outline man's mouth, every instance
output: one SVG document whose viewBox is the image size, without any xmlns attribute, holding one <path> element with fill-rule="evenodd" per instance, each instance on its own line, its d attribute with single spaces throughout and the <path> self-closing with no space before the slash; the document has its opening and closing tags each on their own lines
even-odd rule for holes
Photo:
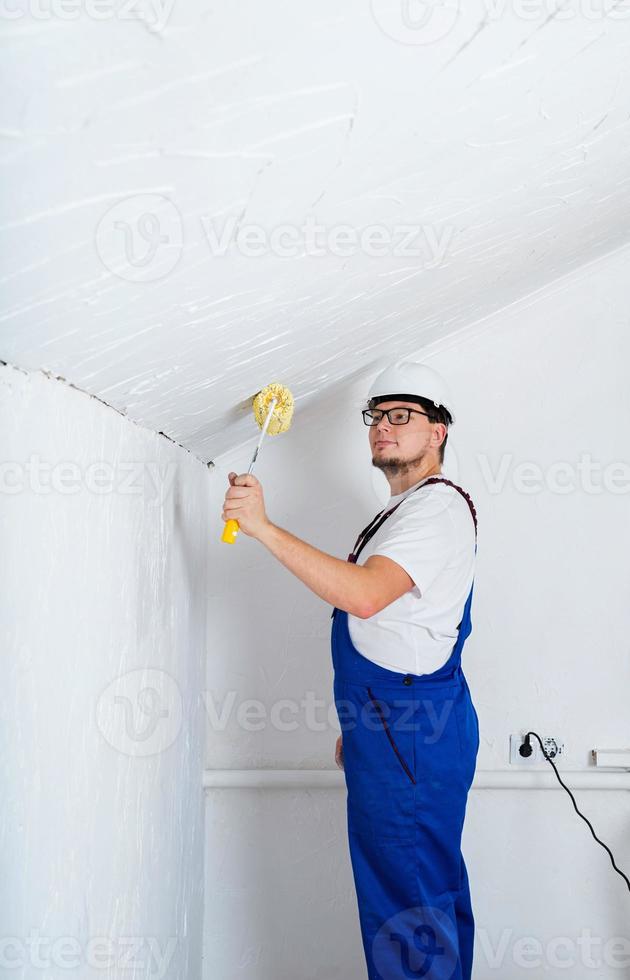
<svg viewBox="0 0 630 980">
<path fill-rule="evenodd" d="M 378 441 L 374 445 L 378 446 L 392 445 L 396 443 L 389 441 Z"/>
</svg>

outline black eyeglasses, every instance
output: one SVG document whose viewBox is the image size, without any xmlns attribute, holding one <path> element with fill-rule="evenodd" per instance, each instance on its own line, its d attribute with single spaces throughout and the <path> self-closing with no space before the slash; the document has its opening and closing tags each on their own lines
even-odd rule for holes
<svg viewBox="0 0 630 980">
<path fill-rule="evenodd" d="M 377 425 L 381 420 L 383 415 L 387 415 L 388 421 L 394 425 L 400 425 L 408 423 L 412 412 L 423 415 L 430 419 L 428 413 L 404 407 L 398 407 L 386 411 L 378 410 L 363 410 L 362 412 L 364 423 L 369 426 Z"/>
</svg>

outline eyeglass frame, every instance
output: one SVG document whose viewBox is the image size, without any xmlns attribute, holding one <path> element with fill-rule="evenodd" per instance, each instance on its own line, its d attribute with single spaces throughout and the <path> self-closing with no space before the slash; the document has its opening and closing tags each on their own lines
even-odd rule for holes
<svg viewBox="0 0 630 980">
<path fill-rule="evenodd" d="M 362 414 L 365 426 L 373 427 L 379 424 L 385 414 L 390 425 L 397 425 L 408 424 L 410 420 L 410 413 L 422 414 L 428 418 L 432 418 L 428 413 L 417 410 L 411 409 L 406 406 L 398 406 L 388 410 L 374 409 L 366 409 L 362 410 Z M 409 414 L 407 420 L 404 422 L 393 422 L 389 414 L 392 411 L 407 410 Z M 375 422 L 370 422 L 366 421 L 366 413 L 377 411 L 381 413 L 381 417 Z"/>
</svg>

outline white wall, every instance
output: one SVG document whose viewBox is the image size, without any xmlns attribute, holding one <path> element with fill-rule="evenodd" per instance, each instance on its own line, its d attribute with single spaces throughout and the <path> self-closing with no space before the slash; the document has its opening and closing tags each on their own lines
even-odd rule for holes
<svg viewBox="0 0 630 980">
<path fill-rule="evenodd" d="M 2 419 L 1 565 L 3 684 L 2 936 L 14 941 L 3 949 L 4 965 L 19 964 L 6 975 L 21 977 L 199 978 L 201 971 L 201 914 L 203 897 L 202 698 L 206 605 L 207 468 L 188 453 L 59 381 L 5 367 L 0 372 Z M 37 935 L 43 940 L 38 952 L 29 942 Z M 92 470 L 92 463 L 103 463 L 108 469 Z"/>
<path fill-rule="evenodd" d="M 464 665 L 480 717 L 481 745 L 477 771 L 507 772 L 509 735 L 531 729 L 565 739 L 564 769 L 588 770 L 592 747 L 628 746 L 630 532 L 627 433 L 630 405 L 625 376 L 629 355 L 627 249 L 468 329 L 450 346 L 415 353 L 448 376 L 457 395 L 457 421 L 449 439 L 445 471 L 471 491 L 479 513 L 479 546 L 472 633 L 464 652 Z M 206 980 L 359 980 L 365 976 L 345 834 L 345 793 L 339 789 L 208 789 L 204 951 Z M 336 735 L 329 644 L 330 610 L 256 542 L 241 534 L 234 547 L 220 543 L 221 510 L 229 469 L 246 472 L 253 444 L 215 460 L 210 520 L 210 609 L 208 619 L 207 764 L 210 769 L 330 769 Z M 563 790 L 472 789 L 464 838 L 477 924 L 475 977 L 571 976 L 571 980 L 630 976 L 629 894 Z M 370 378 L 351 381 L 337 396 L 298 414 L 288 434 L 266 441 L 255 471 L 263 485 L 269 518 L 323 550 L 345 559 L 358 532 L 388 499 L 385 478 L 371 468 L 366 431 L 358 414 Z M 630 868 L 630 801 L 627 791 L 582 790 L 575 797 L 624 870 Z M 285 697 L 294 704 L 295 730 L 283 730 L 271 714 Z M 523 484 L 522 463 L 538 466 L 542 482 Z M 578 468 L 587 464 L 587 453 L 602 471 L 586 483 Z M 326 704 L 310 717 L 304 701 L 309 692 Z M 239 716 L 247 699 L 259 700 L 261 715 Z M 556 492 L 555 481 L 575 483 L 570 492 Z M 497 487 L 491 478 L 507 465 L 505 480 Z M 616 491 L 609 465 L 620 463 Z"/>
</svg>

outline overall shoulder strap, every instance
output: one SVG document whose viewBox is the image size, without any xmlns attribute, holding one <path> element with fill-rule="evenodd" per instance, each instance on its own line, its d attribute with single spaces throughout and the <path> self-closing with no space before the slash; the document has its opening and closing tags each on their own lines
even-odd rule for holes
<svg viewBox="0 0 630 980">
<path fill-rule="evenodd" d="M 386 512 L 380 511 L 376 516 L 358 536 L 354 546 L 347 560 L 351 562 L 355 562 L 363 548 L 384 522 L 397 508 L 403 501 L 401 500 L 392 508 Z"/>
<path fill-rule="evenodd" d="M 376 516 L 359 535 L 352 550 L 347 559 L 350 562 L 356 563 L 361 551 L 370 539 L 377 531 L 384 522 L 411 494 L 408 494 L 392 508 L 386 512 L 380 511 Z M 413 493 L 431 484 L 444 483 L 452 487 L 462 495 L 469 506 L 475 529 L 475 541 L 477 536 L 477 516 L 474 504 L 468 493 L 451 481 L 442 477 L 431 477 L 414 490 Z"/>
<path fill-rule="evenodd" d="M 466 501 L 469 507 L 475 527 L 475 537 L 477 534 L 477 529 L 478 523 L 476 510 L 473 502 L 469 494 L 462 488 L 446 478 L 440 477 L 432 477 L 425 482 L 422 486 L 426 486 L 430 484 L 439 483 L 444 483 L 452 487 L 460 493 Z"/>
</svg>

